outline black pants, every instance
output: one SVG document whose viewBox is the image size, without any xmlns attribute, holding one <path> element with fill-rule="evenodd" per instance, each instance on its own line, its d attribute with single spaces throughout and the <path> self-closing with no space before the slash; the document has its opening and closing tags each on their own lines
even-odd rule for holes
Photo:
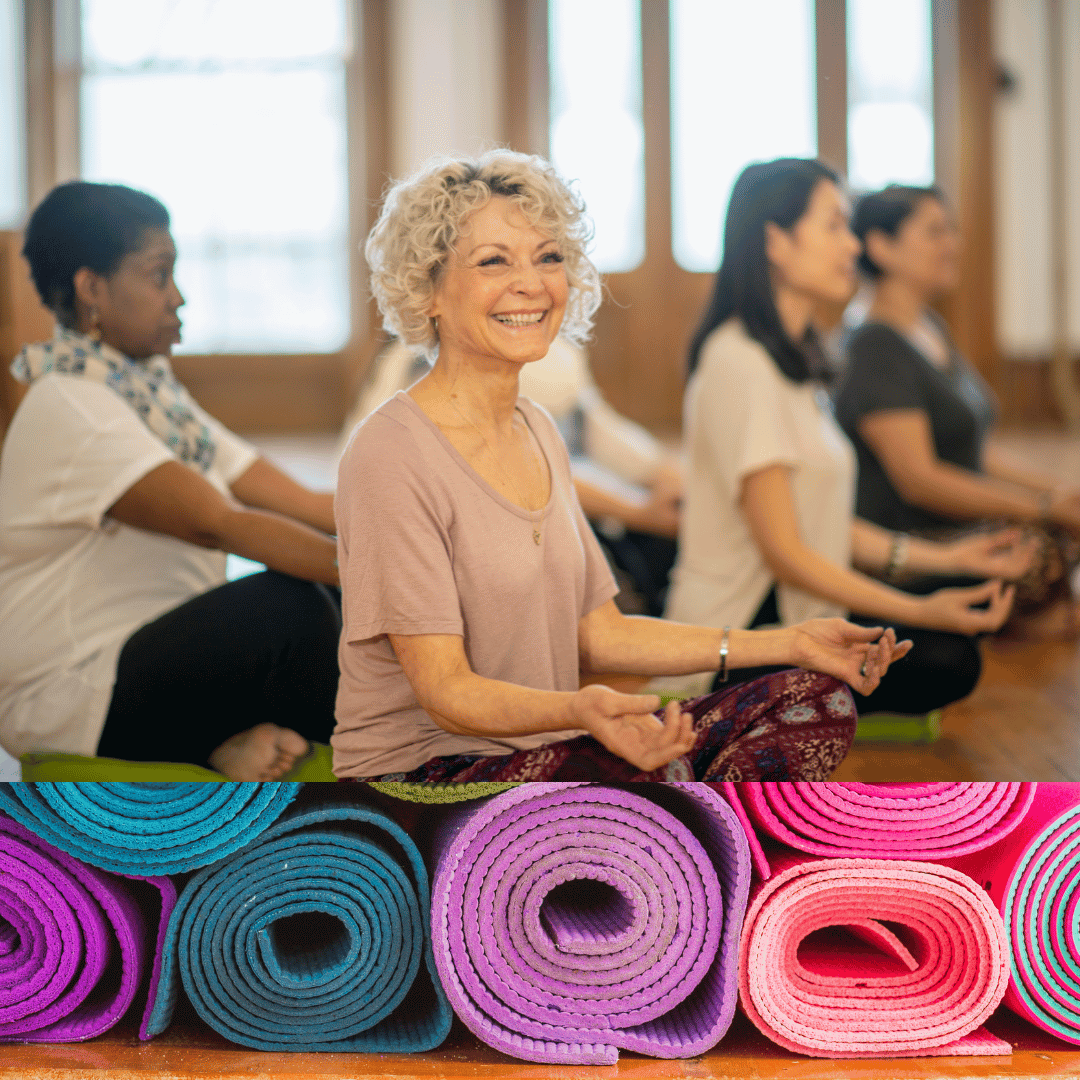
<svg viewBox="0 0 1080 1080">
<path fill-rule="evenodd" d="M 975 639 L 961 635 L 893 624 L 898 641 L 911 638 L 914 646 L 907 656 L 892 664 L 873 693 L 865 696 L 853 691 L 857 711 L 861 715 L 880 712 L 923 714 L 965 697 L 972 692 L 981 674 L 981 656 Z M 751 628 L 779 622 L 774 588 L 769 594 L 751 623 Z M 746 681 L 781 669 L 775 666 L 732 670 L 728 684 Z M 881 621 L 852 615 L 850 620 L 864 626 L 882 625 Z M 931 584 L 920 582 L 905 587 L 912 592 L 931 592 Z M 937 579 L 932 588 L 961 583 Z M 714 680 L 713 689 L 723 686 Z"/>
<path fill-rule="evenodd" d="M 328 742 L 333 729 L 338 676 L 337 651 L 341 627 L 340 594 L 334 589 L 267 570 L 221 586 L 194 598 L 137 630 L 127 641 L 119 657 L 117 677 L 97 755 L 131 760 L 185 762 L 205 766 L 212 751 L 229 737 L 265 721 L 293 729 L 311 741 Z"/>
</svg>

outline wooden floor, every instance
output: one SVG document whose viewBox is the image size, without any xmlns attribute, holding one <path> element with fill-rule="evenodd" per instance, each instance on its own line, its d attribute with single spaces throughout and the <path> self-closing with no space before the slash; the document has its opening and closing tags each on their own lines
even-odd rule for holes
<svg viewBox="0 0 1080 1080">
<path fill-rule="evenodd" d="M 139 1043 L 132 1029 L 122 1029 L 86 1043 L 36 1046 L 0 1046 L 0 1080 L 191 1080 L 208 1077 L 224 1080 L 412 1080 L 455 1078 L 523 1080 L 579 1080 L 707 1078 L 711 1080 L 834 1080 L 841 1077 L 856 1080 L 949 1080 L 1080 1076 L 1080 1050 L 1043 1033 L 1001 1009 L 987 1025 L 993 1033 L 1013 1044 L 1013 1054 L 993 1057 L 944 1057 L 907 1059 L 835 1061 L 802 1057 L 771 1044 L 739 1014 L 721 1045 L 709 1054 L 686 1060 L 660 1060 L 624 1053 L 616 1066 L 549 1066 L 519 1062 L 484 1046 L 457 1023 L 446 1043 L 436 1051 L 416 1055 L 308 1054 L 261 1052 L 234 1046 L 192 1018 L 149 1043 Z"/>
</svg>

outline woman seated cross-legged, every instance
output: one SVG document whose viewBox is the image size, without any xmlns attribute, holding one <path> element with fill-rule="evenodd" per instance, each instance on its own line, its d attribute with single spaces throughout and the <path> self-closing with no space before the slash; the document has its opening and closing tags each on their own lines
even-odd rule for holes
<svg viewBox="0 0 1080 1080">
<path fill-rule="evenodd" d="M 28 346 L 13 363 L 13 375 L 28 386 L 6 435 L 0 465 L 0 744 L 15 756 L 37 750 L 211 766 L 234 780 L 272 780 L 285 774 L 314 740 L 327 742 L 333 727 L 340 620 L 332 496 L 299 486 L 197 406 L 173 374 L 167 357 L 180 338 L 182 297 L 172 277 L 176 254 L 165 206 L 145 193 L 117 185 L 72 182 L 55 188 L 33 212 L 23 248 L 39 295 L 58 318 L 53 340 Z M 226 551 L 263 562 L 270 570 L 226 584 Z"/>
<path fill-rule="evenodd" d="M 581 206 L 546 162 L 504 150 L 475 159 L 437 160 L 391 190 L 366 246 L 373 288 L 388 331 L 437 356 L 432 372 L 382 405 L 358 426 L 341 461 L 336 504 L 344 618 L 333 769 L 340 778 L 420 781 L 640 779 L 823 779 L 847 752 L 856 722 L 847 683 L 871 693 L 893 659 L 907 652 L 892 633 L 828 618 L 765 633 L 693 627 L 622 614 L 612 600 L 617 588 L 575 496 L 567 452 L 549 415 L 518 393 L 521 367 L 544 357 L 559 329 L 572 338 L 584 336 L 600 298 L 598 275 L 583 251 L 588 228 Z M 581 671 L 657 675 L 758 665 L 798 666 L 751 684 L 658 712 L 659 698 L 578 683 Z"/>
<path fill-rule="evenodd" d="M 859 712 L 924 713 L 969 694 L 982 670 L 974 635 L 998 629 L 1011 610 L 1014 581 L 1031 565 L 1033 546 L 1012 529 L 940 543 L 895 534 L 854 516 L 855 454 L 833 417 L 824 382 L 825 366 L 810 323 L 817 304 L 845 302 L 852 293 L 859 242 L 848 229 L 846 204 L 836 175 L 816 160 L 783 159 L 747 167 L 734 185 L 726 217 L 723 258 L 711 301 L 691 345 L 684 432 L 689 462 L 679 556 L 667 609 L 670 618 L 699 625 L 751 627 L 850 612 L 854 621 L 884 623 L 915 643 L 910 655 L 888 670 L 873 693 L 857 692 Z M 887 583 L 901 568 L 924 575 L 923 585 L 905 591 Z M 949 578 L 989 579 L 967 587 L 946 587 Z"/>
<path fill-rule="evenodd" d="M 1016 609 L 1005 629 L 1012 634 L 1049 638 L 1074 635 L 1080 630 L 1080 605 L 1071 593 L 1070 576 L 1080 562 L 1080 488 L 1059 484 L 1050 477 L 1018 464 L 988 442 L 996 412 L 992 391 L 955 347 L 945 325 L 929 305 L 953 291 L 958 283 L 959 237 L 944 196 L 936 189 L 894 185 L 859 199 L 851 226 L 865 247 L 858 264 L 873 286 L 873 301 L 866 319 L 852 334 L 847 345 L 847 368 L 837 396 L 837 416 L 856 448 L 859 464 L 857 503 L 859 515 L 883 528 L 925 536 L 949 536 L 1009 521 L 1034 539 L 1036 559 L 1017 583 Z"/>
</svg>

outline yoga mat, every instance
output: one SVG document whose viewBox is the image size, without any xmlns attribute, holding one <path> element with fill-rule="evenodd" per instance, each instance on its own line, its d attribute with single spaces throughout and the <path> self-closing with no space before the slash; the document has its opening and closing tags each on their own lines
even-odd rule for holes
<svg viewBox="0 0 1080 1080">
<path fill-rule="evenodd" d="M 485 1043 L 515 1057 L 543 1063 L 615 1064 L 621 1048 L 665 1058 L 691 1057 L 709 1050 L 728 1030 L 736 1002 L 737 943 L 749 884 L 749 859 L 744 834 L 724 800 L 702 784 L 632 784 L 625 788 L 575 783 L 529 783 L 480 803 L 447 809 L 433 843 L 432 935 L 439 975 L 457 1015 Z"/>
<path fill-rule="evenodd" d="M 261 1050 L 401 1052 L 434 1049 L 447 1035 L 453 1015 L 436 977 L 428 933 L 429 895 L 427 871 L 411 838 L 387 816 L 362 805 L 320 802 L 293 808 L 246 849 L 198 872 L 185 884 L 168 926 L 161 976 L 148 1032 L 162 1033 L 170 1023 L 180 984 L 204 1022 L 232 1041 Z"/>
<path fill-rule="evenodd" d="M 156 971 L 155 939 L 136 901 L 134 884 L 87 866 L 45 842 L 8 816 L 0 814 L 0 1042 L 68 1042 L 89 1039 L 110 1029 L 131 1006 L 150 966 Z M 155 879 L 146 884 L 159 890 L 165 918 L 176 893 L 168 879 Z"/>
<path fill-rule="evenodd" d="M 142 877 L 181 873 L 209 864 L 251 842 L 278 818 L 301 789 L 297 783 L 67 783 L 0 783 L 0 809 L 55 846 L 89 864 L 116 873 Z"/>
<path fill-rule="evenodd" d="M 443 804 L 477 800 L 519 786 L 518 782 L 467 782 L 463 783 L 443 782 L 424 783 L 389 781 L 368 782 L 368 786 L 382 793 L 404 801 L 435 804 Z"/>
<path fill-rule="evenodd" d="M 865 859 L 818 859 L 795 853 L 781 853 L 774 861 L 772 878 L 755 888 L 742 933 L 739 968 L 740 1002 L 748 1017 L 768 1038 L 787 1049 L 814 1057 L 839 1058 L 1009 1054 L 1011 1046 L 980 1027 L 1004 997 L 1008 979 L 1008 943 L 1002 921 L 988 896 L 976 882 L 952 868 L 927 863 Z"/>
<path fill-rule="evenodd" d="M 1037 785 L 1033 783 L 982 782 L 940 783 L 855 783 L 851 782 L 785 783 L 763 782 L 719 785 L 746 828 L 756 875 L 766 881 L 771 873 L 769 859 L 754 829 L 788 846 L 810 854 L 831 857 L 936 860 L 956 858 L 994 844 L 1017 827 L 1030 807 Z"/>
<path fill-rule="evenodd" d="M 1011 944 L 1011 972 L 1005 1004 L 1037 1026 L 1074 1044 L 1080 1044 L 1080 783 L 1040 783 L 1032 806 L 1023 826 L 992 847 L 951 863 L 980 882 L 1002 914 Z"/>
</svg>

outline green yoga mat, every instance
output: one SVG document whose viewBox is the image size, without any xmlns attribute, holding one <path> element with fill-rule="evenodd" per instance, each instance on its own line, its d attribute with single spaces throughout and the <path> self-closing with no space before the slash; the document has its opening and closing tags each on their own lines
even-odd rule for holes
<svg viewBox="0 0 1080 1080">
<path fill-rule="evenodd" d="M 520 786 L 518 782 L 482 782 L 460 783 L 444 782 L 422 783 L 392 782 L 368 782 L 368 786 L 389 796 L 410 802 L 440 804 L 454 803 L 480 799 Z"/>
</svg>

